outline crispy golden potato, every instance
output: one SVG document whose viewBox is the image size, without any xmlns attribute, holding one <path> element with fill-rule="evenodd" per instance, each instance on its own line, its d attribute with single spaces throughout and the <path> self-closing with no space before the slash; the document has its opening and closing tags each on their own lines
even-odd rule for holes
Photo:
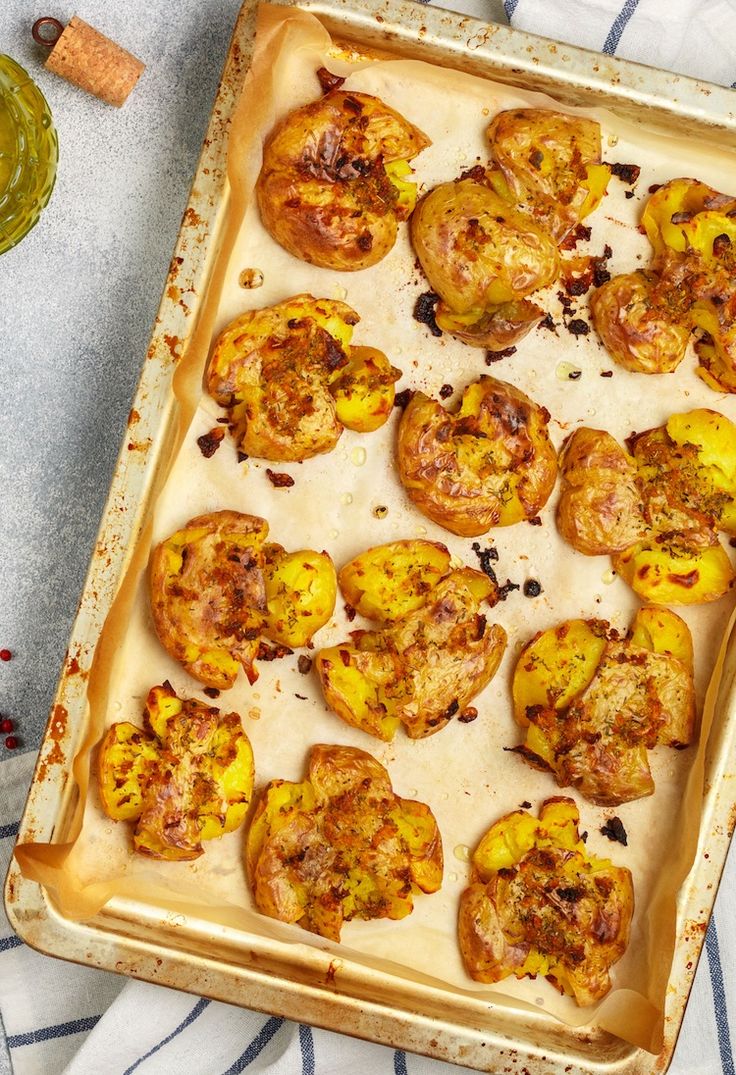
<svg viewBox="0 0 736 1075">
<path fill-rule="evenodd" d="M 410 738 L 421 738 L 438 732 L 457 714 L 462 714 L 474 696 L 491 680 L 498 667 L 506 645 L 506 633 L 499 625 L 489 625 L 479 609 L 482 601 L 496 598 L 496 587 L 485 574 L 468 568 L 450 569 L 447 549 L 431 542 L 398 542 L 372 549 L 351 561 L 340 573 L 340 584 L 344 594 L 362 613 L 389 625 L 380 630 L 353 632 L 352 641 L 320 650 L 314 660 L 326 702 L 343 720 L 380 739 L 391 740 L 402 722 Z"/>
<path fill-rule="evenodd" d="M 492 527 L 509 525 L 536 516 L 551 494 L 557 475 L 556 453 L 547 433 L 548 412 L 511 385 L 484 375 L 465 389 L 459 410 L 452 414 L 438 402 L 417 391 L 405 410 L 399 428 L 397 455 L 401 481 L 414 504 L 428 517 L 451 532 L 463 536 L 481 536 Z"/>
<path fill-rule="evenodd" d="M 733 533 L 736 526 L 736 426 L 718 412 L 702 409 L 671 416 L 666 425 L 629 437 L 630 456 L 605 432 L 580 428 L 569 438 L 562 455 L 562 491 L 557 514 L 558 529 L 567 541 L 586 555 L 611 553 L 615 570 L 646 601 L 658 604 L 689 604 L 715 601 L 729 590 L 736 578 L 727 553 L 718 540 L 717 530 Z"/>
<path fill-rule="evenodd" d="M 536 635 L 520 654 L 513 677 L 514 714 L 518 724 L 526 730 L 525 742 L 515 750 L 535 768 L 552 772 L 560 787 L 576 787 L 591 803 L 612 806 L 651 794 L 655 790 L 646 752 L 659 744 L 679 748 L 689 745 L 694 735 L 695 701 L 691 636 L 686 624 L 670 610 L 647 608 L 637 614 L 627 639 L 622 640 L 605 620 L 572 620 Z"/>
<path fill-rule="evenodd" d="M 541 319 L 543 311 L 532 304 L 519 302 L 535 291 L 554 281 L 559 273 L 559 256 L 554 240 L 528 216 L 515 209 L 492 189 L 469 178 L 440 185 L 421 200 L 411 219 L 412 240 L 423 269 L 433 289 L 443 299 L 436 317 L 441 328 L 478 346 L 508 345 L 516 341 Z"/>
<path fill-rule="evenodd" d="M 135 850 L 154 858 L 170 860 L 191 860 L 203 853 L 202 842 L 235 830 L 244 820 L 253 789 L 254 769 L 252 750 L 237 713 L 221 714 L 219 710 L 196 700 L 179 698 L 168 683 L 152 688 L 147 697 L 144 716 L 146 731 L 127 722 L 112 725 L 101 744 L 98 762 L 98 785 L 103 809 L 111 819 L 137 821 L 133 842 Z"/>
<path fill-rule="evenodd" d="M 353 326 L 360 320 L 357 314 L 344 303 L 301 294 L 269 308 L 246 312 L 230 324 L 216 340 L 206 378 L 208 393 L 228 411 L 231 431 L 243 453 L 275 461 L 299 461 L 333 450 L 345 426 L 360 432 L 373 431 L 387 420 L 394 402 L 394 382 L 401 376 L 382 352 L 370 347 L 350 347 Z"/>
<path fill-rule="evenodd" d="M 266 140 L 256 194 L 263 223 L 274 239 L 295 257 L 321 267 L 345 271 L 364 269 L 379 262 L 395 244 L 399 222 L 408 218 L 416 201 L 416 186 L 407 179 L 412 174 L 408 162 L 431 143 L 425 135 L 382 101 L 366 94 L 335 90 L 285 116 Z"/>
<path fill-rule="evenodd" d="M 563 537 L 577 550 L 587 555 L 596 555 L 628 548 L 647 533 L 635 463 L 611 435 L 604 431 L 581 427 L 567 439 L 560 457 L 562 491 L 557 510 L 557 526 Z"/>
<path fill-rule="evenodd" d="M 328 554 L 306 550 L 288 554 L 279 544 L 267 543 L 268 525 L 262 518 L 225 510 L 194 518 L 153 550 L 150 579 L 153 620 L 159 639 L 168 652 L 194 677 L 206 685 L 223 690 L 232 686 L 241 666 L 252 684 L 259 675 L 254 665 L 261 636 L 289 646 L 304 646 L 333 613 L 336 593 L 335 571 Z"/>
<path fill-rule="evenodd" d="M 614 277 L 596 290 L 591 297 L 590 306 L 593 323 L 604 345 L 614 360 L 625 369 L 648 374 L 673 372 L 683 359 L 692 330 L 691 303 L 686 291 L 662 285 L 661 277 L 654 272 L 640 271 Z"/>
<path fill-rule="evenodd" d="M 394 793 L 387 770 L 372 756 L 353 747 L 317 745 L 310 752 L 308 777 L 302 784 L 272 780 L 261 796 L 248 836 L 246 858 L 247 871 L 257 907 L 262 913 L 338 941 L 343 923 L 352 919 L 402 918 L 412 912 L 414 894 L 437 892 L 442 882 L 443 862 L 441 837 L 431 810 L 423 803 L 402 799 Z"/>
<path fill-rule="evenodd" d="M 611 988 L 610 969 L 623 955 L 628 944 L 635 899 L 631 871 L 611 865 L 611 861 L 588 856 L 578 831 L 579 815 L 574 801 L 568 798 L 550 798 L 543 803 L 538 821 L 522 810 L 505 815 L 489 829 L 473 855 L 473 881 L 461 896 L 459 916 L 459 944 L 466 968 L 473 980 L 497 983 L 513 974 L 518 978 L 544 976 L 564 994 L 572 996 L 580 1007 L 599 1001 Z"/>
<path fill-rule="evenodd" d="M 654 257 L 651 269 L 616 277 L 604 285 L 590 302 L 595 326 L 614 359 L 630 370 L 648 373 L 671 372 L 681 360 L 693 328 L 698 332 L 695 347 L 699 360 L 698 374 L 716 391 L 736 392 L 736 199 L 693 179 L 679 178 L 663 185 L 652 194 L 643 212 L 642 223 L 653 248 Z"/>
<path fill-rule="evenodd" d="M 599 124 L 593 120 L 540 109 L 513 109 L 497 114 L 487 131 L 493 157 L 517 203 L 524 207 L 558 242 L 599 205 L 605 193 L 610 176 L 610 167 L 601 163 L 601 134 Z"/>
</svg>

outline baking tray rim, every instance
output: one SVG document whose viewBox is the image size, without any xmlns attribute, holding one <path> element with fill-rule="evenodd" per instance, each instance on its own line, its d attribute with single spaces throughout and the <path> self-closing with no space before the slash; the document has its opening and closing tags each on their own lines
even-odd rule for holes
<svg viewBox="0 0 736 1075">
<path fill-rule="evenodd" d="M 240 11 L 170 268 L 73 630 L 64 668 L 46 728 L 17 842 L 52 841 L 62 819 L 68 814 L 72 793 L 70 766 L 84 726 L 86 680 L 100 631 L 143 523 L 162 446 L 154 434 L 170 421 L 170 381 L 193 330 L 217 248 L 218 227 L 228 196 L 225 168 L 229 120 L 243 86 L 252 51 L 257 1 L 247 0 Z M 736 144 L 736 94 L 724 88 L 569 46 L 438 8 L 427 8 L 410 0 L 381 0 L 377 5 L 344 0 L 275 0 L 275 5 L 312 12 L 335 36 L 397 51 L 413 49 L 431 61 L 433 51 L 448 49 L 452 67 L 468 60 L 513 84 L 528 78 L 575 94 L 577 103 L 626 104 L 645 110 L 646 119 L 694 122 Z M 70 922 L 58 913 L 46 890 L 22 877 L 12 860 L 4 893 L 8 918 L 19 936 L 38 951 L 188 990 L 211 995 L 343 1031 L 345 1010 L 351 1008 L 350 1034 L 484 1069 L 510 1055 L 533 1062 L 543 1057 L 541 1045 L 477 1031 L 373 1003 L 368 1027 L 349 994 L 336 992 L 330 980 L 318 987 L 311 1009 L 305 984 L 267 976 L 258 967 L 201 961 L 195 983 L 184 981 L 176 970 L 192 971 L 198 957 L 140 938 L 128 938 L 124 945 L 115 930 Z M 682 888 L 678 904 L 678 937 L 671 980 L 681 983 L 667 992 L 665 1016 L 665 1048 L 658 1058 L 637 1049 L 613 1064 L 592 1065 L 588 1057 L 583 1072 L 663 1072 L 671 1059 L 736 818 L 736 791 L 726 761 L 736 745 L 735 721 L 721 721 L 720 739 L 705 796 L 701 838 L 694 866 Z M 249 996 L 240 1000 L 226 989 L 232 979 L 249 982 Z M 547 1048 L 544 1058 L 550 1072 L 555 1059 Z"/>
</svg>

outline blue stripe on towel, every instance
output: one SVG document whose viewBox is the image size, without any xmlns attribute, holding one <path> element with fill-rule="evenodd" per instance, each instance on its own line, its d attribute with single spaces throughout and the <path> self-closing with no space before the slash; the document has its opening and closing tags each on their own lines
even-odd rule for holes
<svg viewBox="0 0 736 1075">
<path fill-rule="evenodd" d="M 15 936 L 5 937 L 0 939 L 0 953 L 22 945 L 23 943 L 19 937 Z"/>
<path fill-rule="evenodd" d="M 242 1054 L 223 1075 L 238 1075 L 257 1058 L 260 1053 L 284 1024 L 284 1019 L 271 1017 L 264 1025 L 259 1033 L 251 1042 Z"/>
<path fill-rule="evenodd" d="M 193 1022 L 194 1022 L 210 1003 L 207 999 L 201 998 L 195 1005 L 183 1021 L 168 1035 L 125 1070 L 124 1075 L 129 1075 L 146 1060 L 153 1055 L 170 1042 Z"/>
<path fill-rule="evenodd" d="M 715 919 L 711 918 L 706 935 L 706 947 L 713 997 L 715 1018 L 723 1075 L 734 1075 L 734 1063 L 730 1037 L 726 1000 Z"/>
<path fill-rule="evenodd" d="M 504 8 L 506 16 L 510 20 L 517 8 L 519 0 L 504 0 Z"/>
<path fill-rule="evenodd" d="M 625 28 L 638 6 L 640 0 L 626 0 L 626 1 L 613 23 L 602 49 L 603 52 L 611 55 L 615 53 Z"/>
<path fill-rule="evenodd" d="M 8 1036 L 7 1042 L 10 1049 L 32 1044 L 42 1043 L 50 1040 L 90 1030 L 95 1026 L 102 1016 L 96 1016 L 78 1019 L 70 1022 L 42 1028 L 22 1034 Z"/>
<path fill-rule="evenodd" d="M 4 839 L 16 836 L 19 830 L 19 823 L 17 820 L 16 822 L 0 826 L 0 839 Z"/>
<path fill-rule="evenodd" d="M 310 1027 L 300 1024 L 299 1027 L 299 1037 L 302 1061 L 302 1075 L 315 1075 L 315 1060 L 314 1041 L 312 1031 Z"/>
<path fill-rule="evenodd" d="M 405 1051 L 396 1050 L 394 1056 L 394 1075 L 407 1075 L 407 1068 Z"/>
</svg>

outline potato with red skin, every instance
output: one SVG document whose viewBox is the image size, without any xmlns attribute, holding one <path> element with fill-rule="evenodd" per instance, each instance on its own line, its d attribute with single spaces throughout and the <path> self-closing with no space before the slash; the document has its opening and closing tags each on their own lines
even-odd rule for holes
<svg viewBox="0 0 736 1075">
<path fill-rule="evenodd" d="M 403 799 L 394 793 L 388 772 L 372 755 L 352 747 L 317 745 L 310 752 L 307 780 L 299 784 L 276 779 L 262 792 L 247 839 L 246 865 L 257 908 L 262 913 L 338 942 L 343 924 L 351 919 L 402 918 L 412 912 L 414 896 L 419 892 L 432 893 L 441 887 L 443 868 L 442 842 L 432 811 L 424 803 Z"/>
<path fill-rule="evenodd" d="M 254 663 L 262 636 L 288 646 L 304 646 L 333 613 L 336 591 L 335 567 L 327 554 L 308 550 L 289 554 L 278 544 L 266 542 L 269 526 L 263 518 L 226 510 L 195 517 L 156 547 L 152 555 L 150 577 L 151 607 L 155 629 L 164 648 L 195 678 L 207 686 L 225 690 L 233 685 L 241 667 L 252 684 L 259 675 Z"/>
<path fill-rule="evenodd" d="M 451 569 L 449 552 L 442 544 L 425 541 L 400 541 L 366 550 L 343 567 L 338 577 L 343 594 L 364 615 L 379 622 L 381 629 L 352 632 L 351 640 L 319 651 L 314 661 L 327 705 L 348 723 L 384 740 L 391 740 L 402 723 L 411 739 L 435 734 L 466 707 L 495 674 L 506 646 L 506 633 L 499 625 L 489 625 L 480 608 L 483 601 L 493 604 L 497 601 L 497 587 L 484 573 L 468 568 Z"/>
<path fill-rule="evenodd" d="M 572 620 L 536 635 L 521 651 L 513 677 L 514 717 L 527 734 L 523 745 L 514 749 L 533 767 L 552 773 L 560 787 L 575 787 L 586 799 L 599 805 L 614 806 L 654 793 L 647 752 L 659 744 L 680 748 L 688 745 L 694 736 L 695 712 L 691 638 L 686 623 L 668 609 L 640 609 L 627 639 L 621 639 L 605 620 Z"/>
<path fill-rule="evenodd" d="M 601 163 L 601 126 L 594 120 L 547 110 L 529 108 L 502 111 L 493 119 L 487 131 L 493 158 L 517 204 L 525 209 L 558 243 L 601 203 L 610 177 L 610 167 Z"/>
<path fill-rule="evenodd" d="M 168 683 L 152 688 L 146 699 L 145 730 L 127 722 L 115 723 L 108 731 L 100 748 L 97 768 L 99 793 L 104 812 L 113 819 L 136 821 L 133 843 L 135 850 L 152 858 L 174 861 L 193 860 L 203 853 L 202 842 L 235 830 L 244 820 L 252 793 L 254 777 L 253 754 L 237 713 L 221 714 L 219 710 L 194 699 L 180 699 Z"/>
<path fill-rule="evenodd" d="M 422 513 L 451 532 L 463 536 L 480 536 L 495 526 L 504 526 L 535 517 L 550 497 L 557 475 L 557 457 L 547 432 L 548 412 L 512 385 L 484 375 L 465 389 L 459 409 L 454 414 L 421 392 L 416 392 L 403 414 L 399 429 L 397 452 L 400 478 L 411 500 Z"/>
<path fill-rule="evenodd" d="M 263 224 L 277 242 L 296 257 L 317 266 L 343 271 L 356 271 L 376 264 L 394 247 L 399 223 L 407 218 L 414 206 L 417 188 L 405 178 L 412 172 L 407 163 L 431 143 L 418 128 L 377 98 L 365 94 L 336 89 L 286 115 L 266 139 L 256 193 Z"/>
<path fill-rule="evenodd" d="M 589 857 L 579 834 L 579 816 L 574 800 L 559 797 L 544 801 L 537 820 L 523 810 L 510 813 L 491 826 L 474 852 L 471 884 L 461 895 L 458 928 L 461 953 L 468 974 L 476 981 L 495 983 L 515 974 L 516 978 L 544 976 L 562 993 L 570 995 L 579 1006 L 588 1006 L 602 999 L 611 988 L 610 969 L 627 950 L 634 907 L 633 879 L 628 869 L 616 867 L 608 860 Z"/>
</svg>

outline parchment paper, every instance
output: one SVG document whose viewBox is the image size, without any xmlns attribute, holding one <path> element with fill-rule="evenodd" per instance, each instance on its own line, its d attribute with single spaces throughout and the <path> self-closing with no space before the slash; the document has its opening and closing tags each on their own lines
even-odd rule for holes
<svg viewBox="0 0 736 1075">
<path fill-rule="evenodd" d="M 324 706 L 316 677 L 297 672 L 297 655 L 260 667 L 260 678 L 252 688 L 243 677 L 214 704 L 240 712 L 255 753 L 258 788 L 274 777 L 301 780 L 309 747 L 316 742 L 353 744 L 369 751 L 389 768 L 397 793 L 430 803 L 444 837 L 445 881 L 439 894 L 418 897 L 413 915 L 401 922 L 349 923 L 339 947 L 256 914 L 241 865 L 244 830 L 207 844 L 205 856 L 190 864 L 150 862 L 131 853 L 131 826 L 106 819 L 89 773 L 103 729 L 118 720 L 140 721 L 148 688 L 168 678 L 178 693 L 205 697 L 197 683 L 167 656 L 153 632 L 147 594 L 147 563 L 151 548 L 194 515 L 227 507 L 267 517 L 272 539 L 289 548 L 327 549 L 338 567 L 361 550 L 390 540 L 424 536 L 444 542 L 466 564 L 478 566 L 471 540 L 454 537 L 419 514 L 404 495 L 393 462 L 398 410 L 381 430 L 367 436 L 345 431 L 334 453 L 298 464 L 240 463 L 228 436 L 212 458 L 204 459 L 196 442 L 224 413 L 202 393 L 202 376 L 212 336 L 245 309 L 266 306 L 303 291 L 348 302 L 361 316 L 353 342 L 380 347 L 405 374 L 396 388 L 418 388 L 435 395 L 443 384 L 453 385 L 452 407 L 465 385 L 484 372 L 512 382 L 550 410 L 555 445 L 580 424 L 608 429 L 616 438 L 663 423 L 671 412 L 707 405 L 736 419 L 736 398 L 715 394 L 695 375 L 692 354 L 674 375 L 650 377 L 628 373 L 614 365 L 594 337 L 571 336 L 562 320 L 556 285 L 540 298 L 559 326 L 554 333 L 540 328 L 519 345 L 517 353 L 487 368 L 483 352 L 446 337 L 437 340 L 411 317 L 415 298 L 429 287 L 416 267 L 405 225 L 393 251 L 376 267 L 354 274 L 317 269 L 291 257 L 269 238 L 250 199 L 264 137 L 281 115 L 320 94 L 314 71 L 321 65 L 349 77 L 345 88 L 376 94 L 426 132 L 433 142 L 414 163 L 422 191 L 488 159 L 484 130 L 496 111 L 517 106 L 558 107 L 553 100 L 412 60 L 371 61 L 340 50 L 311 15 L 265 8 L 261 18 L 256 58 L 232 129 L 229 169 L 231 192 L 224 241 L 202 318 L 175 378 L 180 441 L 165 484 L 101 638 L 91 679 L 88 736 L 73 766 L 81 803 L 65 845 L 27 845 L 17 851 L 23 872 L 50 887 L 65 916 L 88 918 L 115 894 L 261 935 L 333 950 L 408 980 L 439 982 L 460 1004 L 463 994 L 536 1009 L 575 1027 L 589 1022 L 653 1052 L 661 1047 L 662 1008 L 674 943 L 676 893 L 693 860 L 700 818 L 704 746 L 714 707 L 706 705 L 699 745 L 681 753 L 661 748 L 650 754 L 656 793 L 612 811 L 578 800 L 589 851 L 634 871 L 636 908 L 629 950 L 614 970 L 614 991 L 594 1010 L 581 1010 L 541 980 L 481 986 L 469 980 L 461 964 L 455 930 L 458 897 L 468 881 L 470 851 L 490 824 L 528 799 L 536 812 L 543 799 L 561 793 L 554 781 L 503 750 L 522 741 L 511 712 L 510 679 L 519 649 L 534 633 L 571 617 L 601 617 L 625 631 L 639 602 L 613 574 L 608 557 L 584 558 L 560 540 L 553 522 L 557 493 L 541 514 L 542 526 L 520 524 L 488 535 L 499 551 L 498 581 L 538 579 L 544 590 L 535 600 L 515 591 L 489 614 L 506 628 L 510 641 L 500 672 L 477 700 L 478 720 L 452 724 L 431 738 L 411 742 L 402 732 L 388 745 L 350 728 Z M 589 220 L 593 236 L 576 251 L 598 254 L 610 243 L 612 274 L 648 264 L 650 246 L 635 226 L 650 185 L 688 174 L 724 190 L 734 162 L 722 150 L 657 134 L 598 110 L 580 110 L 603 124 L 604 159 L 641 165 L 635 198 L 613 177 L 604 203 Z M 733 602 L 728 597 L 712 605 L 678 610 L 693 631 L 700 710 Z M 334 618 L 317 636 L 316 646 L 332 645 L 366 623 L 348 622 L 340 599 Z M 598 830 L 614 812 L 623 820 L 629 847 L 609 843 Z M 262 269 L 264 286 L 245 291 L 238 282 L 243 268 Z M 264 473 L 267 466 L 293 475 L 294 487 L 275 490 Z M 589 321 L 586 297 L 573 301 L 579 317 Z M 582 369 L 579 380 L 568 380 L 562 361 Z"/>
</svg>

